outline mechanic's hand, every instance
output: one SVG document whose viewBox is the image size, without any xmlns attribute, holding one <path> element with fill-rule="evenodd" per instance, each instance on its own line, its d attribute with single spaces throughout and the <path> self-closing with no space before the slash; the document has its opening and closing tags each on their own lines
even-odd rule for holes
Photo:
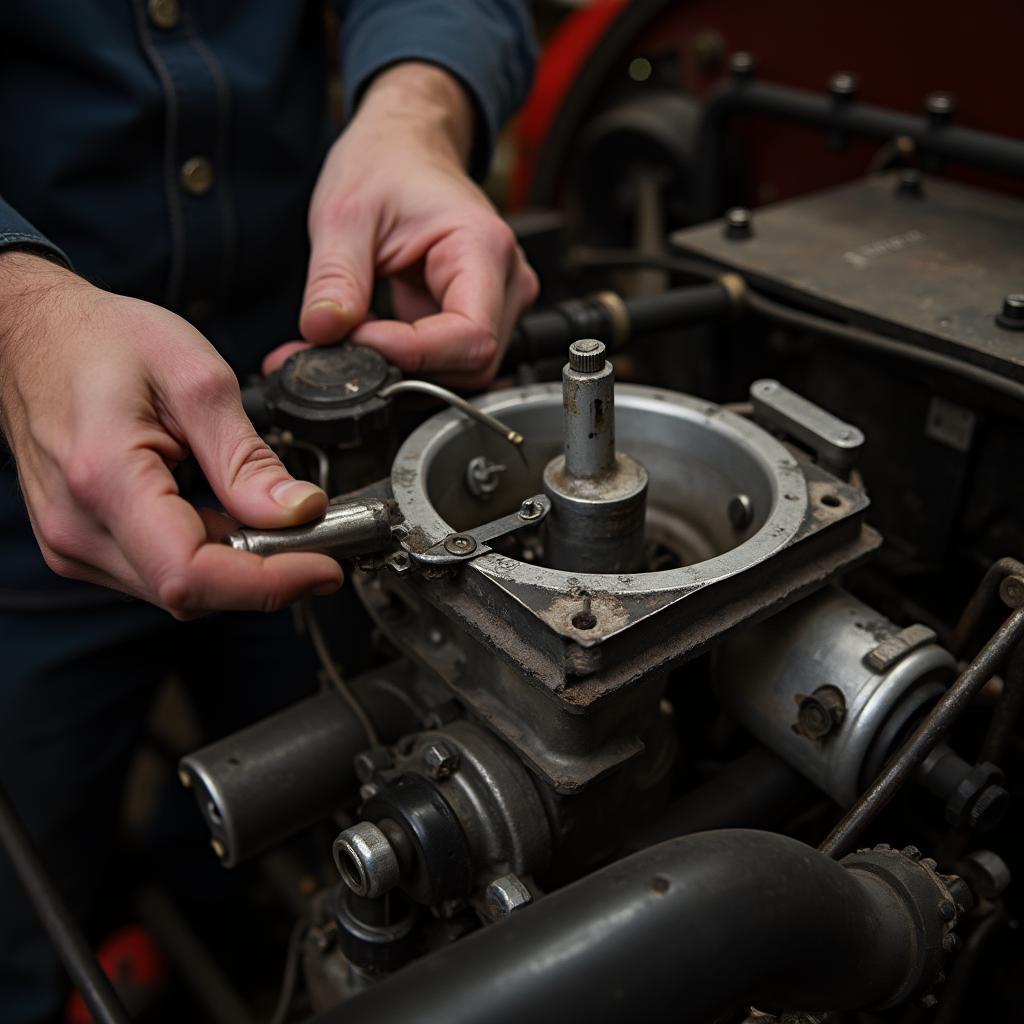
<svg viewBox="0 0 1024 1024">
<path fill-rule="evenodd" d="M 0 254 L 0 408 L 5 434 L 12 449 L 37 540 L 48 565 L 59 574 L 121 590 L 161 606 L 180 619 L 216 609 L 275 609 L 308 592 L 327 593 L 341 585 L 341 568 L 332 559 L 316 554 L 285 554 L 265 559 L 214 542 L 235 524 L 212 510 L 198 511 L 180 496 L 171 469 L 192 452 L 228 513 L 247 524 L 267 528 L 300 524 L 323 512 L 327 496 L 313 484 L 294 480 L 252 427 L 243 412 L 235 375 L 209 343 L 183 319 L 152 304 L 104 292 L 45 259 L 24 253 Z"/>
<path fill-rule="evenodd" d="M 447 73 L 427 64 L 403 63 L 383 72 L 369 87 L 352 122 L 331 149 L 313 195 L 309 216 L 312 253 L 300 325 L 303 337 L 316 344 L 337 342 L 351 331 L 351 340 L 374 348 L 409 373 L 429 373 L 456 387 L 485 385 L 495 374 L 517 319 L 536 297 L 537 282 L 509 228 L 464 170 L 472 140 L 474 112 L 466 91 Z M 367 319 L 375 273 L 391 278 L 396 315 L 406 322 Z"/>
</svg>

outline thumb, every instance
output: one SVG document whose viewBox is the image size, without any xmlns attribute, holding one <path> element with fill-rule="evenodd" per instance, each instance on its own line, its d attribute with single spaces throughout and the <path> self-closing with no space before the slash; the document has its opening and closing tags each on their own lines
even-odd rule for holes
<svg viewBox="0 0 1024 1024">
<path fill-rule="evenodd" d="M 329 344 L 339 341 L 367 317 L 372 289 L 374 268 L 374 226 L 364 217 L 325 214 L 311 226 L 311 254 L 300 322 L 300 331 L 303 337 L 314 344 Z"/>
<path fill-rule="evenodd" d="M 304 523 L 324 513 L 328 496 L 315 484 L 293 478 L 274 452 L 255 431 L 243 410 L 237 382 L 226 365 L 222 372 L 218 366 L 207 370 L 208 380 L 167 398 L 167 404 L 190 450 L 196 458 L 215 493 L 229 514 L 246 525 L 263 528 L 284 527 Z"/>
</svg>

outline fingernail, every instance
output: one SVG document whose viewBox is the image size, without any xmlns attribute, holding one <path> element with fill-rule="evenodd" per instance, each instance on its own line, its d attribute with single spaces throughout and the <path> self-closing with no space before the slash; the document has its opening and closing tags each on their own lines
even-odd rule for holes
<svg viewBox="0 0 1024 1024">
<path fill-rule="evenodd" d="M 271 490 L 270 495 L 280 506 L 289 511 L 295 511 L 313 496 L 323 496 L 322 490 L 313 483 L 306 481 L 297 481 L 293 480 L 280 483 Z"/>
<path fill-rule="evenodd" d="M 322 299 L 314 302 L 305 308 L 303 315 L 319 310 L 324 310 L 333 312 L 339 317 L 347 320 L 352 317 L 348 309 L 336 301 L 329 299 Z"/>
</svg>

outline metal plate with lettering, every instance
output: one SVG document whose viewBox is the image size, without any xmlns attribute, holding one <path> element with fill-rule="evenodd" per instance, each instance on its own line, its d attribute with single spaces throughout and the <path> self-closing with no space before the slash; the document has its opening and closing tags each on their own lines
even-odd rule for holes
<svg viewBox="0 0 1024 1024">
<path fill-rule="evenodd" d="M 1024 380 L 1024 331 L 1003 330 L 994 322 L 1006 294 L 1024 291 L 1024 201 L 932 178 L 925 178 L 920 197 L 899 193 L 895 172 L 754 210 L 752 238 L 727 239 L 720 221 L 677 232 L 672 239 L 675 248 L 740 272 L 758 288 L 806 308 L 889 333 Z"/>
</svg>

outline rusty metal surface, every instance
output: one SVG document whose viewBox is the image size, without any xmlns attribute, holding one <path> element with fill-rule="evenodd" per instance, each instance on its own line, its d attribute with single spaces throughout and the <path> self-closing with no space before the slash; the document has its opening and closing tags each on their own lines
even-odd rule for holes
<svg viewBox="0 0 1024 1024">
<path fill-rule="evenodd" d="M 898 193 L 898 173 L 890 173 L 759 209 L 754 212 L 752 237 L 741 240 L 727 238 L 719 221 L 679 232 L 672 237 L 675 248 L 738 271 L 763 290 L 849 322 L 907 338 L 937 352 L 954 355 L 1024 381 L 1024 332 L 1002 329 L 995 322 L 1005 295 L 1020 291 L 1024 275 L 1024 202 L 925 176 L 920 198 Z"/>
</svg>

